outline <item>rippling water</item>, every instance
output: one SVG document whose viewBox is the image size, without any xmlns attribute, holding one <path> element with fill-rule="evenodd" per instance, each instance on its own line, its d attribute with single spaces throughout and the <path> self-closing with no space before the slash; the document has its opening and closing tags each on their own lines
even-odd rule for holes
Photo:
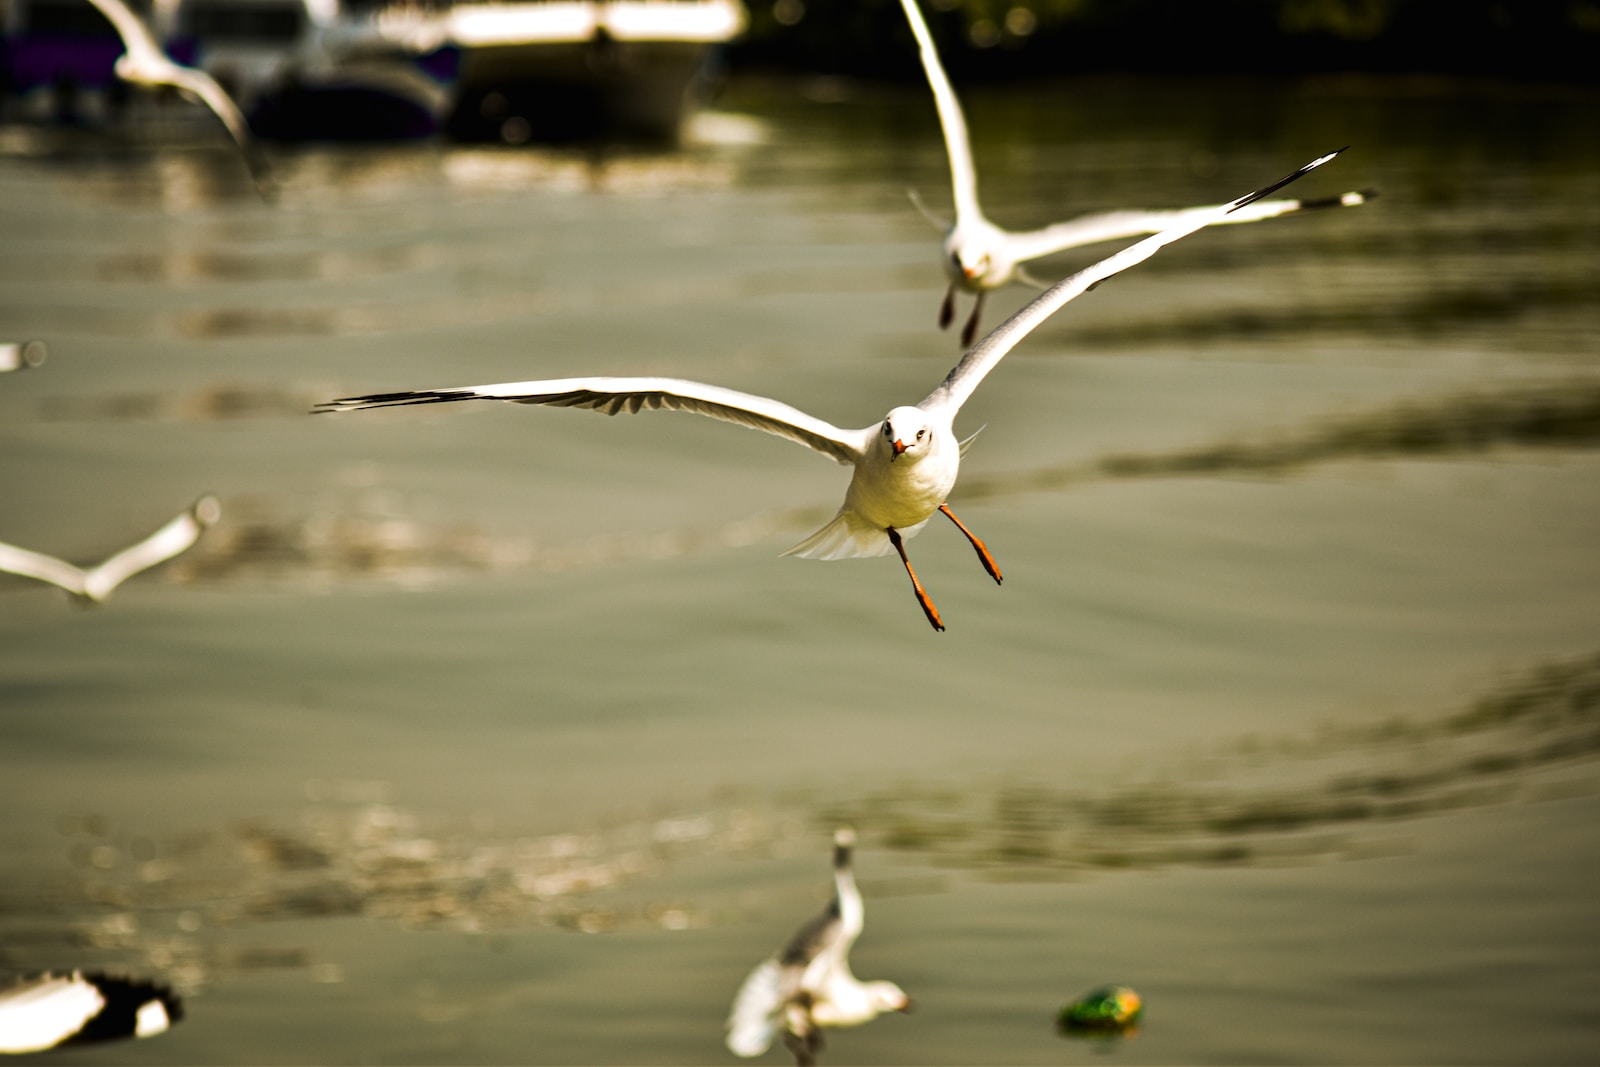
<svg viewBox="0 0 1600 1067">
<path fill-rule="evenodd" d="M 950 630 L 930 633 L 892 560 L 818 564 L 776 556 L 833 513 L 844 474 L 787 442 L 688 417 L 615 418 L 487 405 L 309 418 L 310 404 L 336 395 L 590 373 L 675 374 L 775 396 L 847 426 L 924 395 L 959 354 L 933 324 L 942 290 L 935 235 L 905 197 L 946 198 L 943 152 L 925 95 L 840 84 L 736 84 L 680 153 L 497 151 L 436 145 L 284 154 L 280 203 L 260 204 L 234 158 L 203 143 L 112 145 L 0 130 L 0 340 L 47 339 L 46 364 L 0 378 L 0 539 L 81 561 L 103 558 L 211 490 L 226 514 L 196 550 L 83 611 L 52 589 L 0 577 L 1 969 L 110 966 L 174 982 L 190 1013 L 162 1039 L 72 1054 L 122 1062 L 723 1062 L 720 1022 L 743 974 L 825 900 L 830 827 L 857 824 L 868 919 L 855 970 L 904 985 L 919 1010 L 832 1036 L 823 1062 L 1588 1062 L 1600 1037 L 1595 821 L 1600 699 L 1600 365 L 1600 149 L 1590 96 L 1441 84 L 1330 81 L 1289 85 L 1091 82 L 971 93 L 983 197 L 996 220 L 1019 229 L 1089 209 L 1219 202 L 1345 142 L 1355 147 L 1308 182 L 1307 194 L 1377 186 L 1371 206 L 1197 234 L 1056 314 L 984 383 L 957 428 L 984 427 L 952 502 L 1006 568 L 997 590 L 955 531 L 931 527 L 910 547 Z M 1140 1034 L 1109 1046 L 1056 1035 L 1060 1004 L 1109 981 L 1134 985 L 1148 1003 Z M 1029 297 L 1020 288 L 991 301 L 990 324 Z M 1094 248 L 1051 260 L 1053 275 L 1098 257 Z"/>
</svg>

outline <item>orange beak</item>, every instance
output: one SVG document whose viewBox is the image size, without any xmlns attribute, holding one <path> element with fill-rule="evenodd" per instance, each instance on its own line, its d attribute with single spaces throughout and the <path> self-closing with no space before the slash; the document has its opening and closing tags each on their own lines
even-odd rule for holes
<svg viewBox="0 0 1600 1067">
<path fill-rule="evenodd" d="M 900 455 L 905 452 L 907 447 L 902 440 L 897 438 L 892 444 L 893 454 L 892 458 L 896 458 Z"/>
</svg>

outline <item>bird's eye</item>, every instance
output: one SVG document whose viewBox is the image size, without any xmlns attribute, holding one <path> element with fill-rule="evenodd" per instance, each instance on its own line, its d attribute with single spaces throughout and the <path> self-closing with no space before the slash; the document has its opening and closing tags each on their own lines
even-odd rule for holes
<svg viewBox="0 0 1600 1067">
<path fill-rule="evenodd" d="M 919 429 L 916 435 L 917 439 L 920 440 L 924 437 L 926 430 L 924 429 Z"/>
<path fill-rule="evenodd" d="M 884 425 L 883 430 L 885 437 L 892 437 L 893 432 L 891 423 L 886 422 Z"/>
</svg>

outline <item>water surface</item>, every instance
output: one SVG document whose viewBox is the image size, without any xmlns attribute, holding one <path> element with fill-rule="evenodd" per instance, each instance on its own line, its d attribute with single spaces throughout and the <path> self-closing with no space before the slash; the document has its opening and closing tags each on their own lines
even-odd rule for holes
<svg viewBox="0 0 1600 1067">
<path fill-rule="evenodd" d="M 1595 816 L 1600 500 L 1597 496 L 1600 166 L 1592 97 L 1436 83 L 1168 84 L 1104 81 L 972 93 L 983 199 L 996 220 L 1021 229 L 1083 210 L 1225 201 L 1339 144 L 1355 146 L 1303 190 L 1380 189 L 1369 207 L 1199 233 L 1057 313 L 983 383 L 957 429 L 982 431 L 951 503 L 1005 567 L 996 589 L 955 530 L 931 526 L 909 546 L 950 630 L 932 634 L 891 559 L 821 564 L 777 557 L 837 507 L 844 472 L 787 442 L 705 420 L 475 406 L 309 418 L 310 404 L 338 395 L 592 373 L 671 374 L 767 394 L 853 427 L 924 395 L 959 355 L 933 323 L 942 291 L 936 237 L 904 192 L 941 207 L 948 185 L 932 107 L 921 92 L 818 84 L 736 85 L 681 152 L 501 151 L 433 145 L 286 154 L 281 203 L 260 204 L 234 158 L 205 144 L 109 146 L 6 130 L 0 160 L 0 321 L 8 338 L 47 338 L 50 361 L 0 383 L 0 539 L 84 562 L 101 558 L 212 490 L 226 517 L 192 554 L 130 583 L 95 611 L 22 579 L 0 579 L 1 967 L 109 966 L 164 978 L 186 994 L 190 1017 L 162 1039 L 58 1056 L 58 1062 L 725 1062 L 720 1023 L 742 975 L 827 898 L 827 837 L 838 820 L 857 824 L 869 918 L 855 970 L 908 988 L 919 1011 L 831 1037 L 826 1062 L 1140 1062 L 1475 1063 L 1591 1061 L 1599 1038 Z M 1057 1036 L 1059 1005 L 1107 981 L 1135 985 L 1149 1005 L 1138 1037 L 1108 1046 Z M 990 324 L 1029 298 L 1021 288 L 990 301 Z M 1108 249 L 1051 260 L 1054 277 Z"/>
</svg>

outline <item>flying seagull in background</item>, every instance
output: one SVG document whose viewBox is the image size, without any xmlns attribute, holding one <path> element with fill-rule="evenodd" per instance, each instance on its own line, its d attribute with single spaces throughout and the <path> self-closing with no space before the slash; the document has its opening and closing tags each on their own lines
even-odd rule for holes
<svg viewBox="0 0 1600 1067">
<path fill-rule="evenodd" d="M 74 595 L 95 603 L 102 602 L 122 583 L 134 575 L 189 550 L 206 529 L 221 519 L 221 507 L 216 497 L 207 494 L 144 540 L 112 556 L 96 566 L 84 569 L 46 555 L 0 542 L 0 570 L 54 584 Z"/>
<path fill-rule="evenodd" d="M 265 200 L 273 187 L 266 159 L 254 139 L 247 121 L 230 95 L 206 72 L 177 63 L 166 55 L 144 22 L 121 0 L 90 0 L 112 24 L 125 46 L 125 53 L 117 59 L 114 68 L 116 75 L 129 83 L 151 87 L 172 86 L 199 99 L 221 119 L 238 147 L 258 191 Z"/>
<path fill-rule="evenodd" d="M 833 857 L 835 896 L 823 913 L 798 930 L 786 947 L 757 966 L 739 988 L 727 1022 L 726 1047 L 743 1058 L 764 1054 L 780 1030 L 798 1065 L 812 1064 L 823 1043 L 820 1027 L 850 1027 L 868 1022 L 885 1011 L 909 1011 L 912 1001 L 896 984 L 886 981 L 861 982 L 851 972 L 847 954 L 864 927 L 864 907 L 851 867 L 854 831 L 844 827 L 836 832 Z"/>
<path fill-rule="evenodd" d="M 162 1033 L 183 1016 L 181 1001 L 166 988 L 154 983 L 75 971 L 68 974 L 45 974 L 24 978 L 0 989 L 0 1053 L 15 1054 L 44 1051 L 65 1045 L 131 1037 L 147 1037 Z"/>
<path fill-rule="evenodd" d="M 1182 225 L 1188 217 L 1216 211 L 1216 206 L 1163 211 L 1120 211 L 1092 214 L 1029 232 L 1010 232 L 985 218 L 977 197 L 977 177 L 968 132 L 961 105 L 944 70 L 916 0 L 900 0 L 919 46 L 920 58 L 935 98 L 950 166 L 955 218 L 942 243 L 943 266 L 951 284 L 941 305 L 939 326 L 947 329 L 954 316 L 957 290 L 975 294 L 976 302 L 960 337 L 963 348 L 970 347 L 976 334 L 987 292 L 1019 280 L 1042 289 L 1046 286 L 1028 275 L 1022 264 L 1071 248 L 1162 231 Z M 1250 222 L 1315 208 L 1359 205 L 1374 194 L 1351 191 L 1338 196 L 1312 200 L 1258 200 L 1222 221 L 1233 223 Z M 946 225 L 928 215 L 937 226 Z"/>
<path fill-rule="evenodd" d="M 590 377 L 528 381 L 471 387 L 383 393 L 337 399 L 318 405 L 315 411 L 334 412 L 469 400 L 493 400 L 550 406 L 587 408 L 608 414 L 663 409 L 691 412 L 785 437 L 855 469 L 842 505 L 829 523 L 784 554 L 826 560 L 899 553 L 920 606 L 936 631 L 945 629 L 939 614 L 911 566 L 903 544 L 939 512 L 951 520 L 968 539 L 987 572 L 999 584 L 1002 572 L 987 548 L 951 511 L 946 500 L 956 481 L 962 453 L 971 440 L 956 438 L 952 424 L 966 400 L 1003 357 L 1053 312 L 1102 281 L 1151 257 L 1158 249 L 1261 199 L 1335 157 L 1338 151 L 1316 159 L 1271 185 L 1217 208 L 1187 213 L 1173 226 L 1059 282 L 1028 304 L 968 351 L 940 385 L 916 405 L 893 407 L 880 423 L 860 429 L 842 429 L 773 399 L 683 379 L 647 377 Z"/>
</svg>

